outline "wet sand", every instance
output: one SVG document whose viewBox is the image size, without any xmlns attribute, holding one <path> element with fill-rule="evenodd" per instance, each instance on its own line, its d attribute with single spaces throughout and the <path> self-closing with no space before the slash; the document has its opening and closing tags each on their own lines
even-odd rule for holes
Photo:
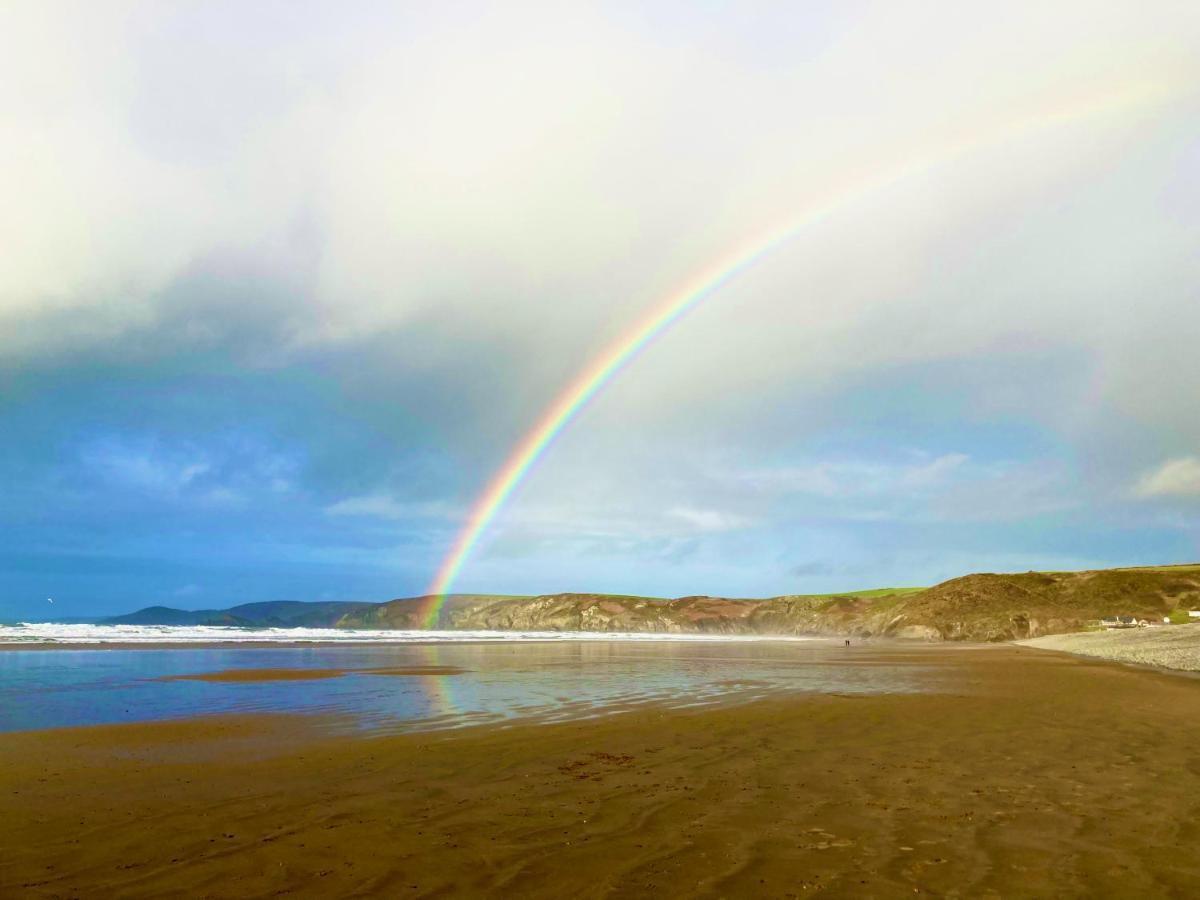
<svg viewBox="0 0 1200 900">
<path fill-rule="evenodd" d="M 262 716 L 14 733 L 0 740 L 0 896 L 511 896 L 515 897 L 788 896 L 1190 896 L 1200 885 L 1200 681 L 1015 646 L 970 650 L 933 647 L 920 650 L 939 671 L 940 694 L 795 695 L 742 705 L 690 710 L 647 709 L 589 721 L 335 740 L 302 716 Z"/>
<path fill-rule="evenodd" d="M 335 669 L 331 668 L 308 668 L 290 669 L 282 668 L 260 669 L 227 669 L 214 672 L 164 676 L 154 680 L 161 681 L 190 681 L 240 683 L 286 681 L 321 680 L 359 674 L 389 676 L 435 676 L 461 674 L 466 671 L 460 667 L 431 665 L 422 666 Z"/>
</svg>

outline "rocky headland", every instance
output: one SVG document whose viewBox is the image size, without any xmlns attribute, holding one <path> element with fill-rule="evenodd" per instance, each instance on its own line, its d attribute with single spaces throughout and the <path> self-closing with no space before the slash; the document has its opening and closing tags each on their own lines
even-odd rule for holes
<svg viewBox="0 0 1200 900">
<path fill-rule="evenodd" d="M 892 588 L 832 595 L 783 596 L 766 599 L 737 599 L 703 596 L 662 599 L 614 595 L 569 593 L 514 598 L 454 597 L 444 608 L 439 626 L 452 629 L 749 634 L 884 637 L 933 640 L 1001 641 L 1080 631 L 1105 616 L 1122 615 L 1159 620 L 1200 606 L 1200 565 L 1055 573 L 975 574 L 953 579 L 929 588 Z M 338 627 L 358 627 L 387 620 L 395 627 L 415 627 L 420 599 L 394 601 L 367 619 L 361 612 L 350 612 L 338 622 Z"/>
</svg>

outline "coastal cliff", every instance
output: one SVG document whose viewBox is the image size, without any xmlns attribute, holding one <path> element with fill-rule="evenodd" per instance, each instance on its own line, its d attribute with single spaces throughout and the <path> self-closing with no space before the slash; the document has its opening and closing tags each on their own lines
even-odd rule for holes
<svg viewBox="0 0 1200 900">
<path fill-rule="evenodd" d="M 1004 641 L 1080 631 L 1102 617 L 1118 615 L 1157 620 L 1170 616 L 1185 622 L 1187 610 L 1200 609 L 1200 565 L 1073 572 L 1032 572 L 1017 574 L 970 574 L 927 588 L 889 588 L 829 595 L 793 595 L 751 600 L 696 595 L 672 599 L 588 593 L 560 593 L 536 596 L 456 594 L 443 598 L 436 628 L 462 630 L 628 632 L 887 637 L 932 640 Z M 249 627 L 321 627 L 414 630 L 423 628 L 430 597 L 411 597 L 380 603 L 307 603 L 294 601 L 246 604 L 223 610 L 183 611 L 158 606 L 103 621 L 109 624 L 225 625 Z"/>
<path fill-rule="evenodd" d="M 1001 641 L 1078 631 L 1104 616 L 1129 615 L 1160 620 L 1177 610 L 1200 608 L 1200 566 L 1062 573 L 976 574 L 957 578 L 926 589 L 886 589 L 837 595 L 789 596 L 752 600 L 697 596 L 670 600 L 594 594 L 564 594 L 464 603 L 448 611 L 444 625 L 451 628 L 508 630 L 877 636 L 937 640 Z"/>
</svg>

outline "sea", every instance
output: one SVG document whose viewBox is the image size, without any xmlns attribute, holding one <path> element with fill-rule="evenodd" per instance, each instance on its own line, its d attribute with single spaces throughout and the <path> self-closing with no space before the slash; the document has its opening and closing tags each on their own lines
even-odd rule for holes
<svg viewBox="0 0 1200 900">
<path fill-rule="evenodd" d="M 115 626 L 42 623 L 0 626 L 0 732 L 239 714 L 276 713 L 303 714 L 333 731 L 391 733 L 458 728 L 485 723 L 552 722 L 616 714 L 653 705 L 676 708 L 751 701 L 784 693 L 908 693 L 930 689 L 935 673 L 925 657 L 879 652 L 869 644 L 828 639 L 709 635 L 454 631 L 450 632 L 184 626 Z"/>
</svg>

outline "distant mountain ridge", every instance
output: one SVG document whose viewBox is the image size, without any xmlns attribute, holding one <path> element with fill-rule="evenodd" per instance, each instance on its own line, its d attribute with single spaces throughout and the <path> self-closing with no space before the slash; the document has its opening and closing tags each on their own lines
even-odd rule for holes
<svg viewBox="0 0 1200 900">
<path fill-rule="evenodd" d="M 249 603 L 223 609 L 184 610 L 158 605 L 144 608 L 131 613 L 94 620 L 102 625 L 160 625 L 193 626 L 355 628 L 405 629 L 421 627 L 419 620 L 426 596 L 382 602 L 356 601 L 270 601 Z M 511 595 L 464 595 L 449 595 L 442 609 L 442 616 L 465 603 L 486 602 L 514 599 Z"/>
<path fill-rule="evenodd" d="M 448 595 L 439 613 L 438 628 L 455 630 L 497 630 L 878 636 L 935 640 L 1003 641 L 1082 630 L 1104 616 L 1129 615 L 1158 620 L 1183 610 L 1200 609 L 1200 568 L 1199 564 L 1070 572 L 965 575 L 928 588 L 891 588 L 823 595 L 790 595 L 757 600 L 694 596 L 671 599 L 602 594 L 567 593 L 533 596 L 466 594 Z M 107 624 L 213 625 L 395 629 L 419 629 L 427 597 L 412 597 L 377 603 L 288 601 L 245 604 L 222 610 L 183 611 L 159 606 L 102 621 Z"/>
</svg>

